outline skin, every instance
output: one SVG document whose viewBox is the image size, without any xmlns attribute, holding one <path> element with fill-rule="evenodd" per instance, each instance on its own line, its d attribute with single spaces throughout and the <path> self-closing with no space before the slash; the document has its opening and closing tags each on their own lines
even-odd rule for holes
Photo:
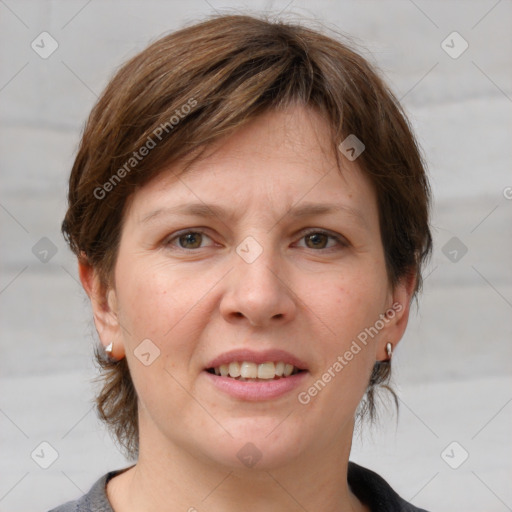
<svg viewBox="0 0 512 512">
<path fill-rule="evenodd" d="M 284 111 L 266 113 L 213 146 L 208 155 L 179 177 L 180 164 L 171 166 L 129 198 L 114 275 L 115 286 L 105 291 L 94 268 L 80 263 L 80 277 L 92 303 L 96 327 L 103 345 L 114 342 L 114 358 L 127 358 L 139 399 L 140 455 L 136 465 L 110 481 L 106 492 L 116 512 L 190 510 L 227 511 L 368 510 L 352 493 L 347 483 L 347 468 L 354 426 L 354 413 L 364 393 L 375 361 L 387 359 L 385 344 L 390 341 L 395 348 L 406 327 L 413 284 L 412 278 L 391 288 L 386 271 L 375 191 L 355 163 L 342 158 L 341 173 L 329 146 L 329 125 L 314 111 L 297 105 Z M 272 400 L 252 402 L 230 397 L 213 387 L 203 370 L 209 361 L 228 350 L 243 347 L 259 350 L 276 348 L 288 351 L 307 363 L 308 373 L 301 388 Z M 371 326 L 395 302 L 404 307 L 306 406 L 297 399 L 298 392 L 306 390 L 346 351 L 360 332 Z M 226 218 L 163 214 L 143 220 L 155 210 L 196 202 L 222 206 L 232 213 Z M 342 211 L 293 218 L 288 211 L 307 202 L 344 204 Z M 248 263 L 235 252 L 238 245 L 251 235 L 264 250 L 254 262 Z M 135 357 L 134 351 L 143 339 L 151 339 L 161 354 L 147 367 Z M 236 453 L 248 442 L 255 445 L 263 457 L 253 468 L 244 467 Z M 324 236 L 306 236 L 307 229 L 326 230 L 342 239 L 341 243 Z M 203 228 L 205 236 L 180 240 L 175 233 Z"/>
</svg>

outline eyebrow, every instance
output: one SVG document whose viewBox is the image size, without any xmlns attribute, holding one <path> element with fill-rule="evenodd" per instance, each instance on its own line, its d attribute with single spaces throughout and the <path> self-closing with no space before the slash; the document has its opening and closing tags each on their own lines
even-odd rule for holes
<svg viewBox="0 0 512 512">
<path fill-rule="evenodd" d="M 216 217 L 220 219 L 228 218 L 234 216 L 234 212 L 226 209 L 218 205 L 202 203 L 187 203 L 170 207 L 160 208 L 153 211 L 148 214 L 141 219 L 140 223 L 146 224 L 161 216 L 182 215 L 195 216 L 207 218 L 211 218 Z M 291 208 L 281 217 L 289 216 L 296 218 L 331 214 L 341 212 L 345 213 L 366 225 L 367 221 L 360 211 L 352 207 L 346 205 L 334 203 L 301 203 L 301 204 Z"/>
</svg>

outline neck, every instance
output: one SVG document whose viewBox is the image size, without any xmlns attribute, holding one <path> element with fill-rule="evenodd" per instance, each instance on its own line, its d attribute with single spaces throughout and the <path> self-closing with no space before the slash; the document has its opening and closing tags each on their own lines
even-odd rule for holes
<svg viewBox="0 0 512 512">
<path fill-rule="evenodd" d="M 108 498 L 116 512 L 125 512 L 131 510 L 159 512 L 189 511 L 196 512 L 207 509 L 211 512 L 227 512 L 243 510 L 249 512 L 264 511 L 268 512 L 318 510 L 329 512 L 360 512 L 367 510 L 352 493 L 347 482 L 347 471 L 353 428 L 353 423 L 343 435 L 345 441 L 338 444 L 326 443 L 324 447 L 316 446 L 311 453 L 304 453 L 282 465 L 247 468 L 224 466 L 213 460 L 199 459 L 181 446 L 171 445 L 164 452 L 157 432 L 150 435 L 141 435 L 141 439 L 151 440 L 139 446 L 139 459 L 136 465 L 110 481 L 107 488 Z"/>
</svg>

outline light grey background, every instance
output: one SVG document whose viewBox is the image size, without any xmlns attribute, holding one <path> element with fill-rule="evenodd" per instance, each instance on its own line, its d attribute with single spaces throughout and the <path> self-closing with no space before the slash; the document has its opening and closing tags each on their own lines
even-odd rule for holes
<svg viewBox="0 0 512 512">
<path fill-rule="evenodd" d="M 104 472 L 126 466 L 91 409 L 94 330 L 87 301 L 77 281 L 75 262 L 60 235 L 60 223 L 65 210 L 66 181 L 86 115 L 117 66 L 161 35 L 216 11 L 257 12 L 262 9 L 310 17 L 353 36 L 368 49 L 367 56 L 379 66 L 409 114 L 428 161 L 435 197 L 433 220 L 435 248 L 419 307 L 395 356 L 395 382 L 402 402 L 399 423 L 384 415 L 379 426 L 354 439 L 352 459 L 381 473 L 404 498 L 433 511 L 512 511 L 512 381 L 511 372 L 512 350 L 512 220 L 512 80 L 512 4 L 511 0 L 435 1 L 420 0 L 283 2 L 163 1 L 64 1 L 0 0 L 0 176 L 1 267 L 0 288 L 1 342 L 0 377 L 0 511 L 42 511 L 81 494 Z M 48 31 L 60 46 L 45 60 L 31 48 L 32 40 L 41 47 L 42 31 Z M 39 260 L 33 252 L 34 244 L 46 236 L 58 251 L 47 263 Z M 39 446 L 45 440 L 59 453 L 55 462 L 46 470 L 36 463 L 50 462 L 51 449 Z M 460 51 L 463 41 L 450 34 L 455 30 L 470 46 L 456 59 L 445 53 Z M 447 244 L 455 236 L 459 247 Z M 461 243 L 468 249 L 462 258 Z"/>
</svg>

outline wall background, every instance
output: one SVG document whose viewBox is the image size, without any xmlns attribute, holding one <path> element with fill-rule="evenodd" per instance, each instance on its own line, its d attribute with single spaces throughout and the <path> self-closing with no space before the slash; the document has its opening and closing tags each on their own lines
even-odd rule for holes
<svg viewBox="0 0 512 512">
<path fill-rule="evenodd" d="M 512 2 L 508 0 L 436 1 L 418 0 L 276 1 L 229 2 L 220 0 L 70 1 L 0 0 L 0 221 L 1 225 L 0 278 L 0 511 L 44 510 L 84 493 L 102 473 L 127 465 L 94 415 L 91 399 L 93 328 L 88 303 L 77 281 L 75 263 L 59 232 L 65 208 L 66 182 L 83 124 L 90 109 L 118 65 L 164 33 L 219 10 L 258 11 L 262 9 L 312 17 L 353 36 L 366 47 L 407 109 L 429 163 L 435 198 L 433 217 L 435 252 L 428 271 L 418 313 L 414 314 L 406 335 L 395 355 L 395 381 L 400 393 L 401 412 L 398 424 L 385 414 L 379 427 L 354 440 L 352 459 L 381 473 L 404 498 L 432 511 L 512 511 L 512 442 L 512 362 L 512 170 Z M 41 32 L 48 32 L 59 47 L 45 60 L 31 46 L 31 42 L 43 56 L 52 49 L 53 41 Z"/>
</svg>

